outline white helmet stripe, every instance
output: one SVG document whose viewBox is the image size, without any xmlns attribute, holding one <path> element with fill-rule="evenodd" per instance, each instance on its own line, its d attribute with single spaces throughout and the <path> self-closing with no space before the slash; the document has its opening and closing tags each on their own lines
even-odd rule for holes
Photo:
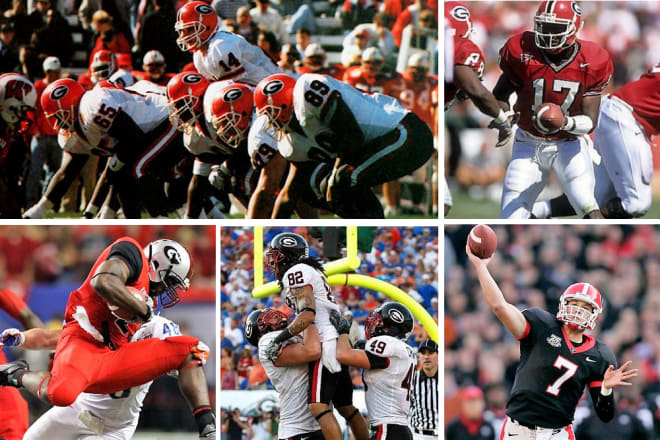
<svg viewBox="0 0 660 440">
<path fill-rule="evenodd" d="M 586 296 L 588 291 L 588 289 L 592 286 L 588 283 L 584 283 L 584 287 L 581 293 L 581 294 Z"/>
</svg>

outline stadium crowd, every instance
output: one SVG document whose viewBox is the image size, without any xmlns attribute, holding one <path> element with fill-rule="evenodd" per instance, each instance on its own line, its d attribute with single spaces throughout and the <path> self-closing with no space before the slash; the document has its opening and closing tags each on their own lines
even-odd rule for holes
<svg viewBox="0 0 660 440">
<path fill-rule="evenodd" d="M 660 5 L 656 2 L 581 2 L 583 27 L 577 38 L 595 42 L 608 51 L 614 64 L 613 78 L 605 93 L 610 92 L 639 77 L 660 60 L 660 33 L 658 26 L 660 19 Z M 509 148 L 494 148 L 497 141 L 497 131 L 486 129 L 490 119 L 479 112 L 469 99 L 455 104 L 445 115 L 445 172 L 453 194 L 466 190 L 472 198 L 493 200 L 499 204 L 504 174 L 512 152 Z M 474 31 L 472 39 L 483 52 L 486 64 L 483 79 L 485 87 L 492 91 L 501 73 L 498 63 L 498 53 L 508 38 L 524 30 L 532 30 L 534 14 L 540 2 L 468 2 Z M 660 167 L 660 162 L 654 154 L 654 169 Z"/>
<path fill-rule="evenodd" d="M 255 308 L 274 307 L 290 317 L 294 312 L 285 305 L 281 295 L 274 295 L 266 299 L 258 300 L 251 297 L 253 285 L 253 237 L 251 228 L 221 228 L 221 390 L 260 390 L 273 389 L 253 347 L 244 339 L 243 328 L 246 316 Z M 355 272 L 368 275 L 396 285 L 425 306 L 437 321 L 438 317 L 437 264 L 438 253 L 437 228 L 424 227 L 400 228 L 387 227 L 375 230 L 371 252 L 358 252 L 363 265 Z M 354 329 L 359 332 L 360 339 L 364 339 L 364 322 L 369 312 L 386 301 L 386 296 L 366 289 L 347 286 L 332 286 L 334 296 L 346 316 L 352 318 Z M 223 412 L 226 417 L 227 429 L 238 422 L 244 425 L 243 432 L 247 435 L 247 426 L 268 424 L 275 419 L 275 415 L 265 418 L 267 414 L 276 414 L 277 408 L 267 410 L 257 409 L 254 414 L 243 414 L 230 403 L 225 401 Z M 290 231 L 303 235 L 310 245 L 310 256 L 328 262 L 323 256 L 323 243 L 317 238 L 318 232 L 301 226 Z M 429 336 L 416 320 L 415 327 L 406 342 L 415 348 Z M 274 235 L 289 229 L 272 227 L 264 229 L 264 242 L 266 246 Z M 359 371 L 351 366 L 354 389 L 365 389 Z M 274 279 L 268 272 L 263 272 L 265 281 Z M 276 429 L 267 432 L 277 433 Z M 226 437 L 232 440 L 239 437 Z"/>
<path fill-rule="evenodd" d="M 0 73 L 18 72 L 34 83 L 37 93 L 36 121 L 25 138 L 24 152 L 10 161 L 12 172 L 10 187 L 20 189 L 20 207 L 29 208 L 39 200 L 63 159 L 57 140 L 57 132 L 49 125 L 40 106 L 40 95 L 48 85 L 61 78 L 74 78 L 88 91 L 119 68 L 119 79 L 131 77 L 164 86 L 178 72 L 195 71 L 191 53 L 178 49 L 175 27 L 177 12 L 187 2 L 183 0 L 7 0 L 0 3 Z M 247 41 L 258 46 L 288 73 L 295 77 L 305 73 L 323 73 L 345 81 L 367 93 L 380 92 L 394 96 L 436 130 L 437 79 L 432 74 L 437 72 L 436 55 L 438 9 L 437 0 L 329 1 L 213 0 L 210 4 L 220 18 L 219 29 L 242 35 Z M 58 208 L 64 212 L 81 212 L 91 198 L 96 176 L 104 169 L 95 157 L 88 162 Z M 424 69 L 424 77 L 436 86 L 433 96 L 415 96 L 403 82 L 403 72 Z M 383 189 L 391 211 L 398 212 L 400 201 L 399 187 L 393 184 Z M 422 206 L 419 195 L 413 194 L 413 202 Z M 426 56 L 410 57 L 422 51 Z"/>
<path fill-rule="evenodd" d="M 574 425 L 577 440 L 587 440 L 603 438 L 632 439 L 651 439 L 660 436 L 660 372 L 658 368 L 660 332 L 660 255 L 658 251 L 660 229 L 651 225 L 633 226 L 608 225 L 534 226 L 494 226 L 498 239 L 498 250 L 489 267 L 507 300 L 519 308 L 538 307 L 556 314 L 559 297 L 566 287 L 578 281 L 589 282 L 599 289 L 604 299 L 604 311 L 594 333 L 611 348 L 620 364 L 629 359 L 640 372 L 632 386 L 616 389 L 618 413 L 614 420 L 606 425 L 597 420 L 591 403 L 583 401 L 577 411 Z M 505 416 L 504 411 L 519 358 L 519 344 L 499 322 L 484 300 L 474 271 L 465 254 L 465 244 L 471 225 L 445 227 L 445 419 L 447 423 L 457 420 L 459 412 L 465 422 L 492 424 L 495 433 L 499 434 Z"/>
</svg>

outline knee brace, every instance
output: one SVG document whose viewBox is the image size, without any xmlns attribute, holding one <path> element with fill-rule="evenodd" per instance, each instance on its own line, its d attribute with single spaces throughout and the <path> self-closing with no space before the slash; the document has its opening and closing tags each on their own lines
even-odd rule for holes
<svg viewBox="0 0 660 440">
<path fill-rule="evenodd" d="M 328 414 L 332 414 L 333 410 L 332 409 L 328 409 L 318 414 L 320 415 L 315 416 L 315 419 L 318 421 L 323 417 Z"/>
</svg>

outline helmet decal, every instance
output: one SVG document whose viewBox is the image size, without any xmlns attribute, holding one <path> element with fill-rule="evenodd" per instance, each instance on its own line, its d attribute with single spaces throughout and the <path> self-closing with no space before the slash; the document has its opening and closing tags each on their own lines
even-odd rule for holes
<svg viewBox="0 0 660 440">
<path fill-rule="evenodd" d="M 294 238 L 290 237 L 283 237 L 280 242 L 282 246 L 289 247 L 293 247 L 297 245 L 297 242 Z"/>
<path fill-rule="evenodd" d="M 226 102 L 231 102 L 241 98 L 243 96 L 243 92 L 241 89 L 237 88 L 230 88 L 223 96 L 223 100 Z"/>
<path fill-rule="evenodd" d="M 62 85 L 57 87 L 51 92 L 50 98 L 54 100 L 58 100 L 65 96 L 70 88 L 66 87 L 68 86 Z"/>
<path fill-rule="evenodd" d="M 389 311 L 389 316 L 394 322 L 399 323 L 403 323 L 405 319 L 403 315 L 400 311 L 396 309 L 393 309 Z"/>
<path fill-rule="evenodd" d="M 181 262 L 181 257 L 178 251 L 173 247 L 169 246 L 165 246 L 164 248 L 164 252 L 166 256 L 172 264 L 180 264 Z"/>
<path fill-rule="evenodd" d="M 278 92 L 284 88 L 284 84 L 280 79 L 271 81 L 264 86 L 263 91 L 264 94 L 269 95 L 274 94 Z"/>
<path fill-rule="evenodd" d="M 245 326 L 245 334 L 247 338 L 248 339 L 252 337 L 253 329 L 253 324 L 251 321 L 247 321 L 246 325 Z"/>
<path fill-rule="evenodd" d="M 453 17 L 454 18 L 459 21 L 467 21 L 470 17 L 470 12 L 465 6 L 459 5 L 453 8 L 450 13 Z"/>
<path fill-rule="evenodd" d="M 581 8 L 577 2 L 573 1 L 571 4 L 571 7 L 574 12 L 578 15 L 581 15 Z"/>
<path fill-rule="evenodd" d="M 194 84 L 198 83 L 202 81 L 202 77 L 200 75 L 193 73 L 189 74 L 187 74 L 182 77 L 181 81 L 186 84 Z"/>
<path fill-rule="evenodd" d="M 195 7 L 195 11 L 201 14 L 209 14 L 214 13 L 213 9 L 209 6 L 205 4 L 201 4 Z"/>
</svg>

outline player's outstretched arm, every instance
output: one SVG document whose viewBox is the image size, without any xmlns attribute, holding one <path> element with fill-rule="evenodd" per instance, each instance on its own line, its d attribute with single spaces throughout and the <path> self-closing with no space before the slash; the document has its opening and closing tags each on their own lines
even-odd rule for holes
<svg viewBox="0 0 660 440">
<path fill-rule="evenodd" d="M 366 351 L 362 350 L 353 349 L 350 344 L 348 334 L 341 334 L 337 341 L 337 348 L 336 355 L 337 359 L 341 364 L 353 366 L 361 368 L 371 368 L 371 363 Z"/>
<path fill-rule="evenodd" d="M 33 328 L 22 333 L 17 329 L 7 329 L 0 333 L 0 346 L 15 346 L 30 350 L 51 350 L 56 348 L 57 342 L 62 330 L 52 330 L 41 328 Z"/>
<path fill-rule="evenodd" d="M 499 287 L 487 269 L 487 265 L 492 258 L 482 259 L 474 255 L 471 251 L 468 244 L 466 244 L 466 252 L 476 271 L 483 294 L 486 301 L 493 312 L 512 335 L 517 339 L 521 338 L 525 331 L 527 324 L 526 319 L 520 310 L 506 301 Z"/>
<path fill-rule="evenodd" d="M 278 357 L 282 351 L 282 347 L 284 342 L 309 327 L 314 321 L 316 315 L 313 288 L 308 285 L 290 289 L 291 293 L 295 296 L 297 306 L 298 314 L 294 320 L 274 339 L 270 343 L 265 350 L 265 356 L 269 359 L 274 362 Z"/>
<path fill-rule="evenodd" d="M 126 263 L 118 258 L 110 258 L 99 265 L 91 280 L 91 286 L 99 295 L 111 304 L 125 310 L 132 311 L 146 322 L 151 318 L 152 311 L 148 305 L 136 298 L 127 290 L 126 285 L 130 272 L 129 268 Z"/>
<path fill-rule="evenodd" d="M 286 346 L 274 362 L 274 365 L 278 367 L 291 366 L 311 362 L 319 359 L 321 355 L 321 346 L 318 331 L 314 325 L 310 325 L 304 332 L 303 343 L 299 344 L 291 344 Z"/>
<path fill-rule="evenodd" d="M 638 370 L 634 369 L 629 370 L 627 369 L 633 361 L 626 361 L 620 368 L 616 369 L 610 364 L 604 374 L 603 380 L 600 388 L 597 386 L 589 388 L 596 413 L 603 422 L 608 422 L 612 420 L 616 412 L 616 406 L 613 393 L 613 389 L 617 386 L 631 386 L 632 384 L 627 381 L 637 376 Z"/>
<path fill-rule="evenodd" d="M 501 109 L 495 97 L 489 90 L 485 88 L 478 76 L 470 66 L 462 65 L 456 65 L 454 68 L 454 80 L 460 90 L 467 94 L 478 109 L 483 113 L 497 119 Z"/>
</svg>

